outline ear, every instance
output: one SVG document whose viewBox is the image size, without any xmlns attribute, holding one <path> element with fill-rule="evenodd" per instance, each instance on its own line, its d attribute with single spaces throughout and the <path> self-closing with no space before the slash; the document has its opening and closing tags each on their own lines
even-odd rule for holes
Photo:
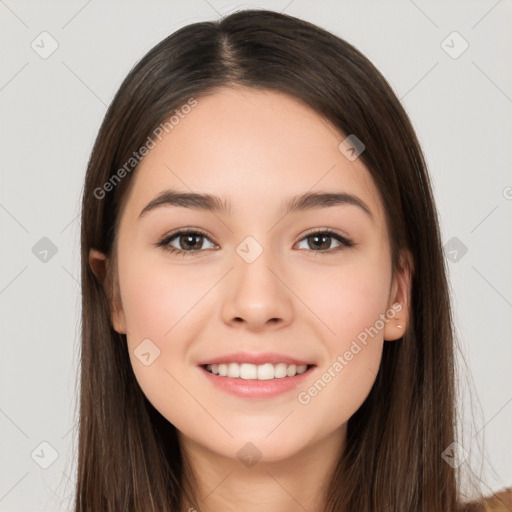
<svg viewBox="0 0 512 512">
<path fill-rule="evenodd" d="M 109 303 L 112 325 L 115 331 L 121 334 L 126 334 L 126 321 L 119 294 L 119 289 L 117 284 L 113 284 L 114 280 L 110 279 L 106 280 L 110 262 L 109 258 L 103 253 L 95 249 L 91 248 L 89 252 L 89 264 L 92 271 L 104 289 Z"/>
<path fill-rule="evenodd" d="M 412 277 L 414 269 L 413 264 L 413 259 L 410 251 L 405 250 L 401 253 L 399 267 L 393 279 L 389 298 L 388 311 L 395 312 L 388 315 L 389 320 L 385 325 L 384 332 L 384 340 L 396 340 L 402 338 L 410 321 L 410 302 Z"/>
</svg>

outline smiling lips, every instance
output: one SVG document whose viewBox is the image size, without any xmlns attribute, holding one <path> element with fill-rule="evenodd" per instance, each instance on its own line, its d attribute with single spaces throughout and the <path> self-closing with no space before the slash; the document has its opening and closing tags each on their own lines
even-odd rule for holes
<svg viewBox="0 0 512 512">
<path fill-rule="evenodd" d="M 308 369 L 314 365 L 282 354 L 270 353 L 250 354 L 252 353 L 238 353 L 218 357 L 199 364 L 211 374 L 224 377 L 247 380 L 263 380 L 282 379 L 288 377 L 293 377 L 305 373 Z"/>
<path fill-rule="evenodd" d="M 223 391 L 236 396 L 248 399 L 267 399 L 294 391 L 305 381 L 316 366 L 316 364 L 290 357 L 282 354 L 272 353 L 263 353 L 257 354 L 247 352 L 230 354 L 202 361 L 198 365 L 202 373 L 213 386 Z"/>
</svg>

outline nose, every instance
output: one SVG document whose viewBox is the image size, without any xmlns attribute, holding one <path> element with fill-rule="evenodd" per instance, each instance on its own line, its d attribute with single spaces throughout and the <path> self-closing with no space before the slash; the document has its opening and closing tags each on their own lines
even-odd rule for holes
<svg viewBox="0 0 512 512">
<path fill-rule="evenodd" d="M 292 288 L 287 281 L 289 276 L 272 257 L 269 251 L 264 251 L 254 262 L 248 263 L 236 255 L 235 267 L 231 272 L 225 283 L 222 311 L 223 321 L 233 327 L 243 327 L 254 332 L 271 329 L 280 329 L 291 323 L 293 315 Z"/>
</svg>

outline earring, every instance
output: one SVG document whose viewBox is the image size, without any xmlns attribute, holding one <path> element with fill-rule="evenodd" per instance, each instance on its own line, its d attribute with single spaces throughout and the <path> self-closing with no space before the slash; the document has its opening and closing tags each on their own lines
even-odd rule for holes
<svg viewBox="0 0 512 512">
<path fill-rule="evenodd" d="M 402 325 L 398 325 L 395 327 L 399 328 L 403 328 L 403 326 Z"/>
</svg>

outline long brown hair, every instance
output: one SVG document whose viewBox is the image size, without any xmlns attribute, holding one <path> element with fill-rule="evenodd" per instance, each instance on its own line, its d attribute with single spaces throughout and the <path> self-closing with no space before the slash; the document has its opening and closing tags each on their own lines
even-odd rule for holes
<svg viewBox="0 0 512 512">
<path fill-rule="evenodd" d="M 424 157 L 409 119 L 389 85 L 373 64 L 349 43 L 312 24 L 290 16 L 263 10 L 242 10 L 215 22 L 195 23 L 180 29 L 151 49 L 126 77 L 105 115 L 89 161 L 83 193 L 81 228 L 82 330 L 78 465 L 75 511 L 178 511 L 190 502 L 199 511 L 201 506 L 182 490 L 192 477 L 180 450 L 176 430 L 146 399 L 134 376 L 127 351 L 126 337 L 112 329 L 110 307 L 116 280 L 116 237 L 121 207 L 138 162 L 132 159 L 154 131 L 182 105 L 224 86 L 242 86 L 284 92 L 303 101 L 345 134 L 355 134 L 366 146 L 360 157 L 370 172 L 383 200 L 391 243 L 393 270 L 399 269 L 399 250 L 408 249 L 413 257 L 410 324 L 400 340 L 384 344 L 383 359 L 374 386 L 359 410 L 349 420 L 345 453 L 341 453 L 326 494 L 325 512 L 442 511 L 470 510 L 461 503 L 457 471 L 441 455 L 456 438 L 454 340 L 447 279 L 436 211 Z M 87 260 L 92 247 L 112 258 L 105 283 L 94 275 Z"/>
</svg>

